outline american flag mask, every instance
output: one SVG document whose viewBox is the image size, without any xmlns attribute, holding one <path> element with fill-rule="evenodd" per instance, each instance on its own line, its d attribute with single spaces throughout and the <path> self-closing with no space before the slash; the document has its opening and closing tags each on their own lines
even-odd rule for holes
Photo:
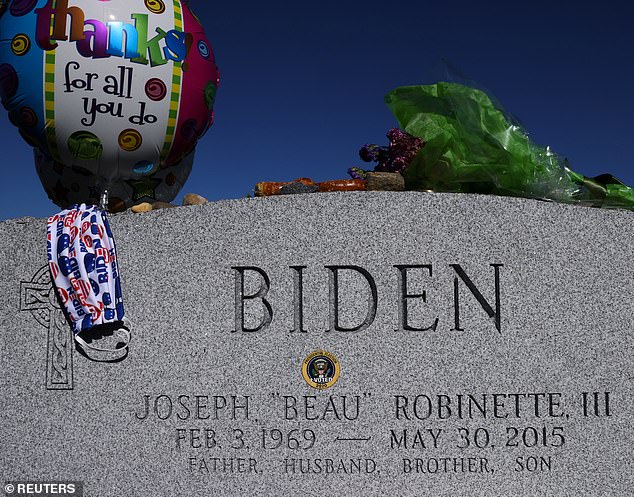
<svg viewBox="0 0 634 497">
<path fill-rule="evenodd" d="M 47 252 L 49 266 L 56 291 L 76 340 L 90 359 L 101 361 L 113 361 L 125 357 L 130 339 L 130 323 L 125 316 L 117 257 L 114 240 L 105 212 L 95 205 L 80 204 L 71 207 L 48 219 L 47 236 Z M 115 348 L 105 348 L 96 345 L 101 337 L 113 335 L 118 342 Z"/>
</svg>

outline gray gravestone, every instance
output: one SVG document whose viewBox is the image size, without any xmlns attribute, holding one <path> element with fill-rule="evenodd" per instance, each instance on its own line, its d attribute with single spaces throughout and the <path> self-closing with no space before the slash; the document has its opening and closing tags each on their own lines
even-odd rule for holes
<svg viewBox="0 0 634 497">
<path fill-rule="evenodd" d="M 235 200 L 137 215 L 127 214 L 110 217 L 117 243 L 127 314 L 134 326 L 129 357 L 114 364 L 94 363 L 78 352 L 51 290 L 45 256 L 45 220 L 11 220 L 0 224 L 0 314 L 2 382 L 0 472 L 5 481 L 83 481 L 85 496 L 393 495 L 398 496 L 632 496 L 634 427 L 633 387 L 634 267 L 632 260 L 634 214 L 499 197 L 405 193 L 346 193 Z"/>
</svg>

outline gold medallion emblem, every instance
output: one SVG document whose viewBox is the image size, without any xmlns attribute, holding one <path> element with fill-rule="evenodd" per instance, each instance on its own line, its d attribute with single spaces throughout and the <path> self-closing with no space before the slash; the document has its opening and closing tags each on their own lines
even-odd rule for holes
<svg viewBox="0 0 634 497">
<path fill-rule="evenodd" d="M 304 359 L 302 366 L 302 373 L 305 380 L 311 387 L 319 390 L 323 390 L 332 387 L 338 380 L 340 373 L 340 364 L 336 357 L 331 353 L 324 350 L 318 350 L 313 352 Z"/>
</svg>

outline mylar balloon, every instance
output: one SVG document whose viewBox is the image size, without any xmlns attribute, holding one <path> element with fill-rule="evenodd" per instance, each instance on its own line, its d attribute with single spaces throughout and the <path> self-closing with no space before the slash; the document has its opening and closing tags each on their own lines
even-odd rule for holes
<svg viewBox="0 0 634 497">
<path fill-rule="evenodd" d="M 10 118 L 26 141 L 35 148 L 38 173 L 50 198 L 63 208 L 75 203 L 97 203 L 107 191 L 111 210 L 119 210 L 139 201 L 172 200 L 184 183 L 191 169 L 194 146 L 213 121 L 213 107 L 219 76 L 211 46 L 198 20 L 185 3 L 179 0 L 14 0 L 7 2 L 0 0 L 0 96 Z"/>
</svg>

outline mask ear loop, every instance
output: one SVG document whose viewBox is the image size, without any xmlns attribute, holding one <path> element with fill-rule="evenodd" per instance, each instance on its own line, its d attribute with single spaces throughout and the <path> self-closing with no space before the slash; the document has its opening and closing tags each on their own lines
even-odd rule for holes
<svg viewBox="0 0 634 497">
<path fill-rule="evenodd" d="M 82 349 L 88 357 L 90 359 L 96 362 L 116 362 L 126 357 L 129 351 L 129 344 L 131 340 L 131 321 L 125 316 L 122 321 L 122 326 L 115 331 L 115 336 L 120 339 L 117 345 L 123 344 L 122 346 L 112 349 L 96 347 L 88 343 L 78 335 L 75 335 L 75 341 L 80 345 Z"/>
</svg>

